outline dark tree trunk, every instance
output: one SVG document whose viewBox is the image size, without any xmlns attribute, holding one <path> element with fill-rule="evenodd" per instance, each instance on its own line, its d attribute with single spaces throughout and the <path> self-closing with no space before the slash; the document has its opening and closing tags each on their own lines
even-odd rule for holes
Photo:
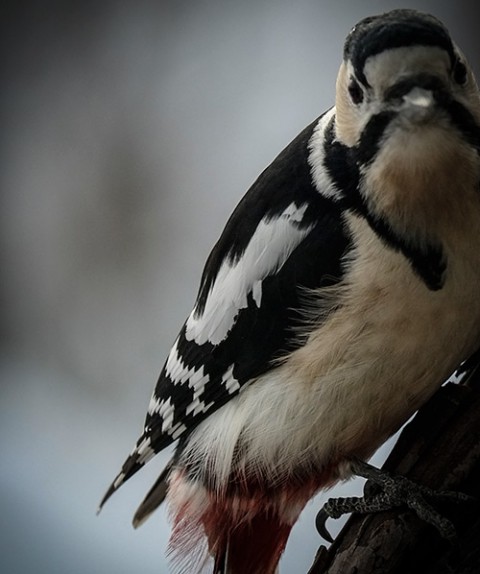
<svg viewBox="0 0 480 574">
<path fill-rule="evenodd" d="M 458 545 L 453 547 L 438 535 L 435 529 L 419 520 L 414 513 L 408 510 L 389 511 L 373 515 L 353 515 L 328 550 L 322 545 L 309 574 L 480 574 L 480 503 L 445 504 L 436 507 L 442 515 L 454 522 L 458 535 Z M 461 384 L 450 383 L 441 388 L 405 428 L 384 466 L 389 471 L 406 476 L 415 481 L 440 490 L 456 490 L 480 498 L 480 364 L 478 353 L 476 358 L 469 361 L 469 369 Z"/>
</svg>

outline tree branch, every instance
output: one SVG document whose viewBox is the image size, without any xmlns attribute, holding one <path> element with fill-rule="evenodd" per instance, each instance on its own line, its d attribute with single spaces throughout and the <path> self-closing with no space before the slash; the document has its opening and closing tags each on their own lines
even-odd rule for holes
<svg viewBox="0 0 480 574">
<path fill-rule="evenodd" d="M 309 574 L 474 574 L 480 572 L 480 504 L 462 503 L 454 505 L 450 503 L 436 509 L 454 522 L 459 538 L 458 547 L 453 547 L 440 537 L 434 528 L 423 522 L 411 511 L 402 509 L 370 515 L 352 515 L 330 548 L 321 546 Z M 468 371 L 461 384 L 449 383 L 441 388 L 404 429 L 384 466 L 388 471 L 406 476 L 417 482 L 439 490 L 454 490 L 474 496 L 480 500 L 480 360 L 478 355 L 469 361 Z"/>
</svg>

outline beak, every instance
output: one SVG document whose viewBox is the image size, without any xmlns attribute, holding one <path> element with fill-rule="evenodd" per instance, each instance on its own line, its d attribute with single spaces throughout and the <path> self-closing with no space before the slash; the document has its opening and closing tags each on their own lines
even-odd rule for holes
<svg viewBox="0 0 480 574">
<path fill-rule="evenodd" d="M 415 107 L 419 109 L 427 109 L 435 104 L 435 99 L 432 91 L 423 89 L 424 88 L 415 87 L 409 92 L 403 96 L 403 100 L 404 106 L 409 107 Z"/>
<path fill-rule="evenodd" d="M 401 113 L 415 123 L 421 123 L 431 118 L 435 111 L 436 107 L 436 100 L 433 92 L 419 87 L 415 87 L 409 92 L 403 96 L 401 105 L 400 107 Z"/>
<path fill-rule="evenodd" d="M 431 75 L 423 74 L 418 76 L 408 77 L 403 79 L 388 89 L 385 94 L 385 101 L 403 116 L 415 123 L 421 123 L 430 119 L 435 113 L 439 101 L 443 99 L 446 91 L 443 83 L 438 77 Z"/>
</svg>

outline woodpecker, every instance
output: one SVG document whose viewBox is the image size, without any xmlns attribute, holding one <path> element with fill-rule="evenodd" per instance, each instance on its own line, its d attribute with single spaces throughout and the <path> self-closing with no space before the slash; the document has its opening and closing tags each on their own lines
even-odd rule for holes
<svg viewBox="0 0 480 574">
<path fill-rule="evenodd" d="M 363 19 L 348 34 L 337 79 L 335 105 L 305 128 L 255 181 L 232 214 L 206 262 L 196 302 L 171 349 L 150 402 L 142 435 L 100 505 L 157 453 L 175 441 L 174 455 L 134 515 L 134 526 L 139 526 L 166 497 L 173 525 L 170 548 L 176 570 L 193 574 L 204 570 L 218 574 L 275 574 L 291 529 L 307 502 L 319 491 L 355 474 L 355 461 L 366 461 L 480 345 L 480 97 L 473 73 L 445 26 L 432 15 L 402 9 Z"/>
</svg>

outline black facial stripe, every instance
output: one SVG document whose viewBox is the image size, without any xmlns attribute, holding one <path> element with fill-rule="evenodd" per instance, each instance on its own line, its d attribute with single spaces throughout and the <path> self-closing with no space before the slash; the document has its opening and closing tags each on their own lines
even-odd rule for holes
<svg viewBox="0 0 480 574">
<path fill-rule="evenodd" d="M 424 282 L 429 289 L 435 291 L 443 287 L 445 280 L 445 273 L 447 265 L 444 253 L 441 245 L 430 244 L 421 249 L 419 247 L 408 242 L 401 236 L 395 233 L 386 220 L 371 213 L 364 204 L 362 205 L 361 210 L 370 227 L 391 247 L 395 250 L 401 252 L 409 261 L 414 271 Z"/>
<path fill-rule="evenodd" d="M 433 92 L 438 106 L 446 112 L 452 124 L 460 133 L 466 142 L 473 147 L 474 147 L 480 155 L 480 127 L 471 113 L 465 106 L 456 100 L 452 99 L 446 91 L 440 89 Z M 355 157 L 359 165 L 367 166 L 374 161 L 381 147 L 382 140 L 389 124 L 400 113 L 393 111 L 385 111 L 375 115 L 371 118 L 362 132 L 359 143 L 354 149 Z M 408 84 L 412 88 L 417 84 Z M 399 90 L 403 92 L 400 86 Z"/>
<path fill-rule="evenodd" d="M 438 290 L 443 286 L 446 263 L 445 257 L 441 245 L 431 244 L 421 248 L 407 241 L 401 236 L 394 232 L 387 220 L 369 210 L 368 206 L 357 185 L 356 192 L 348 196 L 350 206 L 356 212 L 364 217 L 375 232 L 386 244 L 395 250 L 401 252 L 409 261 L 414 271 L 424 282 L 429 289 Z M 380 149 L 382 140 L 388 126 L 398 113 L 391 111 L 386 111 L 372 117 L 362 132 L 359 143 L 353 151 L 359 165 L 367 166 L 374 161 Z M 458 112 L 459 118 L 468 119 Z"/>
<path fill-rule="evenodd" d="M 387 220 L 380 215 L 372 212 L 369 208 L 365 199 L 357 188 L 356 193 L 351 193 L 342 203 L 344 207 L 363 217 L 378 237 L 389 247 L 405 256 L 411 265 L 413 270 L 422 280 L 429 289 L 434 291 L 443 288 L 447 263 L 441 244 L 429 244 L 421 247 L 413 243 L 394 231 Z"/>
<path fill-rule="evenodd" d="M 375 158 L 380 148 L 380 144 L 386 130 L 391 121 L 397 116 L 397 112 L 391 111 L 385 111 L 371 117 L 360 137 L 360 141 L 355 150 L 355 155 L 359 164 L 364 165 L 370 164 Z"/>
<path fill-rule="evenodd" d="M 358 164 L 367 164 L 373 160 L 378 150 L 380 141 L 388 124 L 395 115 L 387 112 L 374 117 L 369 124 L 358 148 L 349 148 L 334 139 L 334 123 L 327 127 L 325 146 L 327 153 L 325 159 L 325 167 L 341 193 L 339 202 L 342 207 L 364 217 L 370 227 L 383 242 L 390 248 L 403 254 L 410 263 L 414 272 L 419 276 L 429 289 L 437 290 L 443 287 L 446 262 L 442 247 L 438 245 L 431 244 L 421 248 L 417 245 L 410 242 L 393 230 L 388 221 L 370 210 L 366 201 L 359 189 L 360 175 L 358 169 Z M 362 162 L 358 161 L 361 156 Z"/>
</svg>

